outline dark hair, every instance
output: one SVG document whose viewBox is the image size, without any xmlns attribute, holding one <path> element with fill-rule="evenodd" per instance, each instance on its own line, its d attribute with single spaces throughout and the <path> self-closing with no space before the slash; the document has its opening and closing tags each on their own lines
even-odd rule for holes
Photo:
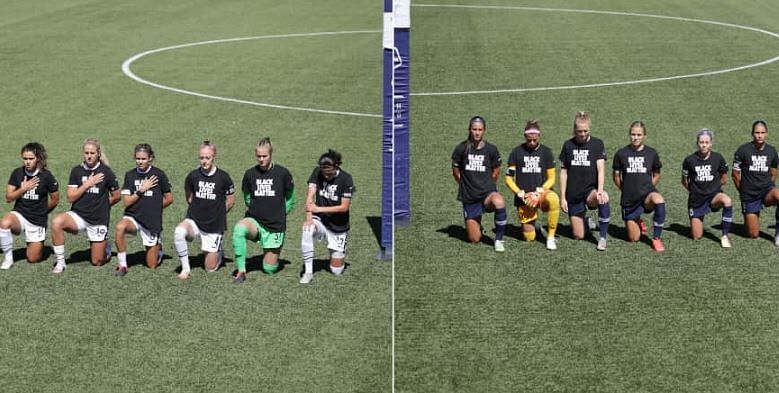
<svg viewBox="0 0 779 393">
<path fill-rule="evenodd" d="M 142 152 L 146 152 L 149 155 L 150 161 L 153 161 L 155 157 L 152 147 L 148 144 L 144 143 L 140 143 L 142 144 L 137 144 L 134 149 L 134 153 Z"/>
<path fill-rule="evenodd" d="M 468 131 L 469 129 L 467 140 L 463 142 L 466 143 L 471 142 L 471 136 L 470 129 L 473 125 L 475 123 L 481 123 L 486 130 L 487 126 L 486 121 L 483 117 L 476 115 L 477 116 L 473 116 L 469 121 Z"/>
<path fill-rule="evenodd" d="M 752 123 L 752 133 L 754 133 L 756 126 L 761 125 L 768 131 L 768 128 L 766 122 L 763 120 L 757 120 Z"/>
<path fill-rule="evenodd" d="M 637 121 L 634 121 L 630 124 L 628 132 L 629 130 L 629 133 L 631 129 L 635 127 L 640 127 L 642 130 L 645 136 L 647 135 L 647 132 L 645 124 L 641 121 Z"/>
<path fill-rule="evenodd" d="M 332 149 L 328 149 L 328 151 L 321 155 L 318 162 L 320 166 L 328 166 L 340 167 L 342 162 L 340 153 Z"/>
<path fill-rule="evenodd" d="M 24 145 L 21 150 L 20 154 L 23 154 L 25 152 L 30 152 L 34 154 L 36 158 L 37 162 L 37 167 L 40 169 L 47 169 L 47 153 L 44 146 L 42 144 L 35 142 L 31 142 Z"/>
</svg>

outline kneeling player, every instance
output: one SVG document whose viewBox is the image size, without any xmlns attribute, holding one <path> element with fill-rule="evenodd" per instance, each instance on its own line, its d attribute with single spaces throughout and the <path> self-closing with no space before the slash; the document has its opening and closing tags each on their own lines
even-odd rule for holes
<svg viewBox="0 0 779 393">
<path fill-rule="evenodd" d="M 555 236 L 560 210 L 560 203 L 558 195 L 551 190 L 555 182 L 555 164 L 553 155 L 549 148 L 539 142 L 541 131 L 538 121 L 532 120 L 526 123 L 524 131 L 525 142 L 515 148 L 510 155 L 505 180 L 505 184 L 515 193 L 514 204 L 518 208 L 518 213 L 523 229 L 523 236 L 526 241 L 534 241 L 536 236 L 535 223 L 538 217 L 537 212 L 538 208 L 547 213 L 548 228 L 546 246 L 550 250 L 557 250 Z"/>
<path fill-rule="evenodd" d="M 188 250 L 188 243 L 199 237 L 201 241 L 201 250 L 205 252 L 205 271 L 210 272 L 216 271 L 222 263 L 223 237 L 226 226 L 226 215 L 234 203 L 234 184 L 228 173 L 217 167 L 214 163 L 216 156 L 216 146 L 208 141 L 204 141 L 199 147 L 199 156 L 200 166 L 188 175 L 185 182 L 185 190 L 186 200 L 189 205 L 186 218 L 177 226 L 174 232 L 174 244 L 181 263 L 181 271 L 177 278 L 184 280 L 190 277 L 190 268 Z"/>
<path fill-rule="evenodd" d="M 268 137 L 261 139 L 255 147 L 255 154 L 258 164 L 246 171 L 242 180 L 242 190 L 247 209 L 246 216 L 234 226 L 232 236 L 237 273 L 234 278 L 235 283 L 240 284 L 246 280 L 246 270 L 247 240 L 256 241 L 263 249 L 263 270 L 270 275 L 278 270 L 278 262 L 285 235 L 287 214 L 294 207 L 295 201 L 294 185 L 292 176 L 288 170 L 280 165 L 276 165 L 272 160 L 272 153 L 273 147 Z"/>
<path fill-rule="evenodd" d="M 733 214 L 731 198 L 721 190 L 726 183 L 728 167 L 723 156 L 712 150 L 713 133 L 705 128 L 698 131 L 697 138 L 698 151 L 688 156 L 684 161 L 682 167 L 682 184 L 689 192 L 688 203 L 691 231 L 691 235 L 696 241 L 703 236 L 703 221 L 705 214 L 723 209 L 722 218 L 722 228 L 721 247 L 730 249 L 731 245 L 729 234 Z"/>
<path fill-rule="evenodd" d="M 629 241 L 636 242 L 640 239 L 642 232 L 640 221 L 641 214 L 654 212 L 652 246 L 655 251 L 660 252 L 665 250 L 661 237 L 665 218 L 665 205 L 664 198 L 655 188 L 660 179 L 660 170 L 662 166 L 659 156 L 654 149 L 644 144 L 646 133 L 645 124 L 640 121 L 634 121 L 630 127 L 630 145 L 619 150 L 615 155 L 613 166 L 613 179 L 617 187 L 622 191 L 621 200 L 622 213 L 626 226 Z"/>
<path fill-rule="evenodd" d="M 163 171 L 152 164 L 155 157 L 151 146 L 145 143 L 136 145 L 134 149 L 134 156 L 136 167 L 125 174 L 124 183 L 121 193 L 125 208 L 124 217 L 117 223 L 115 237 L 117 248 L 117 255 L 118 263 L 116 275 L 122 277 L 128 273 L 128 267 L 126 257 L 126 235 L 140 234 L 145 250 L 145 260 L 148 267 L 155 270 L 162 261 L 162 248 L 160 236 L 163 222 L 163 209 L 173 203 L 173 196 L 171 192 L 171 186 L 166 175 Z"/>
<path fill-rule="evenodd" d="M 309 284 L 313 279 L 314 241 L 327 241 L 327 247 L 330 252 L 330 269 L 333 274 L 340 275 L 344 270 L 344 262 L 346 251 L 349 227 L 349 210 L 355 189 L 351 175 L 340 168 L 341 162 L 341 154 L 333 150 L 329 150 L 319 158 L 319 166 L 314 169 L 308 181 L 309 185 L 306 201 L 306 217 L 303 227 L 301 243 L 301 247 L 304 263 L 304 272 L 300 280 L 300 284 Z"/>
</svg>

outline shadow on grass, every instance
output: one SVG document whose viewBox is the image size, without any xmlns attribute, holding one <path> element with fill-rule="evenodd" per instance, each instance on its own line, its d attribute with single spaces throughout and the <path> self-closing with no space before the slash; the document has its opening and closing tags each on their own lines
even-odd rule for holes
<svg viewBox="0 0 779 393">
<path fill-rule="evenodd" d="M 456 225 L 450 225 L 446 227 L 438 229 L 436 232 L 445 234 L 452 238 L 457 239 L 461 241 L 467 243 L 471 243 L 468 239 L 467 234 L 465 227 Z M 484 234 L 484 230 L 481 230 L 483 234 L 481 238 L 480 243 L 485 244 L 492 246 L 494 243 L 494 239 Z"/>
<path fill-rule="evenodd" d="M 52 248 L 48 246 L 44 246 L 42 252 L 42 256 L 40 261 L 34 262 L 27 261 L 26 248 L 20 248 L 12 250 L 12 257 L 15 262 L 24 261 L 29 262 L 27 263 L 37 264 L 46 262 L 53 254 Z"/>
<path fill-rule="evenodd" d="M 205 271 L 205 253 L 200 253 L 195 255 L 189 255 L 189 260 L 191 269 L 201 269 Z M 229 258 L 223 256 L 221 262 L 214 271 L 209 273 L 214 273 L 225 267 L 227 263 L 233 262 L 233 260 Z M 174 268 L 175 273 L 181 273 L 181 266 L 178 262 L 178 258 L 170 257 L 179 265 Z"/>
</svg>

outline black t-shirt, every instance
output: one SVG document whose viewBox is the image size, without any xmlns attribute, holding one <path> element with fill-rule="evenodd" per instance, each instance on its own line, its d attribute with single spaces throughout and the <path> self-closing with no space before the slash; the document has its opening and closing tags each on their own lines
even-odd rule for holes
<svg viewBox="0 0 779 393">
<path fill-rule="evenodd" d="M 508 164 L 509 167 L 514 167 L 514 178 L 515 182 L 523 191 L 530 192 L 535 191 L 537 187 L 541 187 L 547 179 L 547 170 L 555 167 L 554 157 L 550 149 L 544 145 L 540 144 L 536 150 L 528 150 L 525 144 L 521 144 L 512 150 L 509 157 Z M 514 205 L 519 206 L 523 205 L 522 200 L 515 195 L 514 198 Z"/>
<path fill-rule="evenodd" d="M 659 156 L 655 150 L 648 146 L 644 145 L 643 149 L 636 151 L 629 145 L 616 152 L 613 164 L 613 170 L 621 172 L 622 184 L 621 207 L 633 206 L 642 202 L 649 193 L 656 191 L 652 181 L 653 173 L 659 172 L 662 166 Z"/>
<path fill-rule="evenodd" d="M 24 193 L 21 197 L 16 200 L 14 205 L 13 210 L 21 214 L 27 220 L 34 225 L 43 227 L 47 227 L 47 222 L 49 194 L 58 192 L 58 182 L 48 170 L 44 169 L 40 169 L 31 174 L 27 173 L 24 166 L 16 169 L 12 172 L 8 181 L 8 185 L 14 186 L 16 189 L 20 188 L 23 181 L 38 177 L 40 182 L 37 187 Z"/>
<path fill-rule="evenodd" d="M 250 195 L 250 203 L 246 215 L 256 220 L 270 231 L 275 232 L 284 232 L 286 228 L 286 215 L 285 204 L 287 196 L 293 192 L 294 186 L 293 179 L 289 171 L 281 165 L 274 164 L 266 171 L 262 171 L 258 165 L 251 168 L 245 172 L 242 182 L 242 190 L 245 195 Z"/>
<path fill-rule="evenodd" d="M 187 196 L 191 196 L 191 201 L 188 207 L 187 216 L 195 222 L 200 230 L 209 233 L 223 233 L 226 228 L 226 197 L 235 193 L 234 184 L 229 174 L 216 167 L 211 174 L 204 173 L 201 168 L 197 168 L 188 175 L 185 181 L 185 192 Z"/>
<path fill-rule="evenodd" d="M 102 173 L 104 177 L 103 181 L 85 191 L 79 199 L 72 204 L 71 211 L 75 212 L 88 223 L 92 225 L 108 225 L 110 220 L 110 212 L 109 193 L 119 189 L 118 181 L 111 168 L 99 162 L 94 168 L 90 168 L 83 164 L 78 165 L 71 170 L 68 186 L 78 188 L 84 183 L 91 174 L 98 174 Z"/>
<path fill-rule="evenodd" d="M 144 180 L 152 176 L 156 176 L 158 181 L 156 186 L 149 189 L 133 204 L 125 208 L 124 214 L 135 219 L 141 225 L 153 233 L 161 234 L 162 228 L 163 194 L 171 192 L 171 185 L 165 173 L 155 166 L 150 166 L 146 172 L 140 172 L 136 167 L 125 174 L 123 187 L 121 191 L 122 195 L 130 195 L 136 193 L 140 188 Z"/>
<path fill-rule="evenodd" d="M 327 180 L 321 175 L 320 168 L 316 167 L 313 171 L 308 180 L 309 186 L 313 185 L 316 186 L 315 202 L 316 206 L 329 207 L 341 205 L 343 198 L 352 199 L 356 190 L 351 175 L 341 169 L 337 173 L 331 180 Z M 345 232 L 350 229 L 349 220 L 349 211 L 339 213 L 315 213 L 314 216 L 320 219 L 324 226 L 334 232 Z"/>
<path fill-rule="evenodd" d="M 575 137 L 566 141 L 563 146 L 559 157 L 561 168 L 566 169 L 567 173 L 566 192 L 565 199 L 569 201 L 581 201 L 585 199 L 593 189 L 597 189 L 598 182 L 597 161 L 601 159 L 605 161 L 607 156 L 604 144 L 600 139 L 592 137 L 583 144 L 579 144 Z"/>
<path fill-rule="evenodd" d="M 494 168 L 499 167 L 502 165 L 500 154 L 497 147 L 483 140 L 483 146 L 479 149 L 474 148 L 470 142 L 462 143 L 456 146 L 452 154 L 452 168 L 459 168 L 461 179 L 458 192 L 458 199 L 467 204 L 479 202 L 485 198 L 490 194 L 497 191 L 497 187 L 492 177 L 492 172 Z"/>
<path fill-rule="evenodd" d="M 688 208 L 696 207 L 702 204 L 707 198 L 712 196 L 721 191 L 721 175 L 727 173 L 728 169 L 726 162 L 723 156 L 716 152 L 711 152 L 708 158 L 702 158 L 698 152 L 696 152 L 685 158 L 682 167 L 682 175 L 687 178 L 689 191 L 688 202 Z"/>
<path fill-rule="evenodd" d="M 739 192 L 742 201 L 753 201 L 759 199 L 774 183 L 771 178 L 770 168 L 776 168 L 779 164 L 779 160 L 776 149 L 771 145 L 765 143 L 762 150 L 758 150 L 752 142 L 750 142 L 740 146 L 736 151 L 733 164 L 733 169 L 741 172 L 741 184 Z"/>
</svg>

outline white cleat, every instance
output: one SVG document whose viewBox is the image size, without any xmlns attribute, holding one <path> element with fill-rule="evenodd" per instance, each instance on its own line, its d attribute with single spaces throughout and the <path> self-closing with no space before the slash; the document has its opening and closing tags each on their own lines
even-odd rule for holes
<svg viewBox="0 0 779 393">
<path fill-rule="evenodd" d="M 597 250 L 601 251 L 605 251 L 607 248 L 607 239 L 605 238 L 601 238 L 598 240 L 597 249 Z"/>
<path fill-rule="evenodd" d="M 599 225 L 597 221 L 593 217 L 589 216 L 587 217 L 588 221 L 588 226 L 590 231 L 593 231 L 598 229 Z"/>
<path fill-rule="evenodd" d="M 0 270 L 7 270 L 11 268 L 13 266 L 14 262 L 12 259 L 5 259 L 0 266 Z"/>
<path fill-rule="evenodd" d="M 546 248 L 549 250 L 555 250 L 557 249 L 556 240 L 553 236 L 552 238 L 548 238 L 546 242 Z"/>
<path fill-rule="evenodd" d="M 495 240 L 494 243 L 494 248 L 496 252 L 503 252 L 505 251 L 504 242 L 503 240 Z"/>
<path fill-rule="evenodd" d="M 187 280 L 190 276 L 190 271 L 181 271 L 177 276 L 178 279 L 184 281 L 182 280 Z"/>
<path fill-rule="evenodd" d="M 66 268 L 66 266 L 65 264 L 57 263 L 52 270 L 52 273 L 56 274 L 60 274 L 64 272 Z"/>
<path fill-rule="evenodd" d="M 313 273 L 304 273 L 300 279 L 299 282 L 301 284 L 308 284 L 312 282 L 314 278 L 314 277 Z"/>
<path fill-rule="evenodd" d="M 731 248 L 732 246 L 731 242 L 728 236 L 729 235 L 725 235 L 721 237 L 721 246 L 724 248 Z"/>
</svg>

